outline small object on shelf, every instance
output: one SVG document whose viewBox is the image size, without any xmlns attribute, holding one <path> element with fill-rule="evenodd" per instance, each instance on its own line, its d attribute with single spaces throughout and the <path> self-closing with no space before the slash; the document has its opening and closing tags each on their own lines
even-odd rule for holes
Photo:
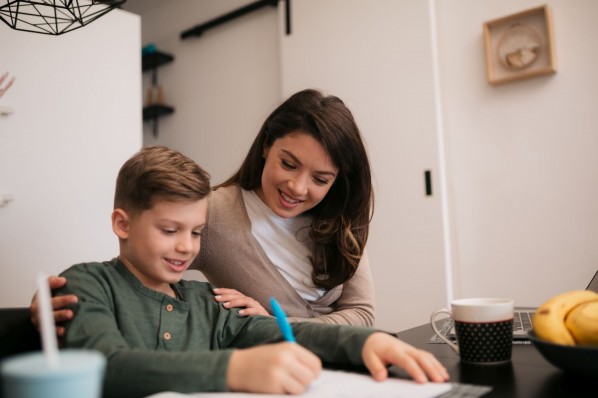
<svg viewBox="0 0 598 398">
<path fill-rule="evenodd" d="M 156 52 L 157 50 L 157 49 L 154 43 L 150 43 L 148 44 L 142 48 L 142 57 Z"/>
<path fill-rule="evenodd" d="M 161 85 L 154 85 L 150 87 L 149 86 L 147 93 L 145 106 L 157 105 L 164 104 L 164 95 L 163 90 Z"/>
</svg>

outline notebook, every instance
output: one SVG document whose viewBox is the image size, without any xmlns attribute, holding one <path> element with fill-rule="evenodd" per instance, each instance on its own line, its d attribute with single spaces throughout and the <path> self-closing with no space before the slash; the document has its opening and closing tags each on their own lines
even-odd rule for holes
<svg viewBox="0 0 598 398">
<path fill-rule="evenodd" d="M 520 343 L 527 342 L 527 334 L 532 328 L 531 319 L 536 309 L 535 307 L 516 307 L 514 312 L 513 331 L 513 337 L 514 343 Z M 456 337 L 453 320 L 447 319 L 439 330 L 442 334 L 452 340 L 456 340 Z M 590 290 L 598 293 L 598 271 L 597 271 L 586 288 L 586 290 Z M 430 342 L 434 342 L 438 343 L 443 341 L 438 336 L 434 335 Z"/>
</svg>

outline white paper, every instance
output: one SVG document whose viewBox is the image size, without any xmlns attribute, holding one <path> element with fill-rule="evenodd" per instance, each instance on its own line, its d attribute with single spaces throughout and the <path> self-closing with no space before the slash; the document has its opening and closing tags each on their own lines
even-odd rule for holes
<svg viewBox="0 0 598 398">
<path fill-rule="evenodd" d="M 419 384 L 413 381 L 396 378 L 390 378 L 382 382 L 377 382 L 368 375 L 339 371 L 323 370 L 320 376 L 301 397 L 324 397 L 353 398 L 357 397 L 386 398 L 432 398 L 451 390 L 452 386 L 450 383 L 433 383 Z M 289 397 L 289 395 L 257 394 L 241 393 L 204 393 L 184 394 L 172 392 L 157 393 L 146 398 L 187 398 L 191 397 L 208 398 L 220 398 L 231 397 L 235 398 L 278 397 Z"/>
</svg>

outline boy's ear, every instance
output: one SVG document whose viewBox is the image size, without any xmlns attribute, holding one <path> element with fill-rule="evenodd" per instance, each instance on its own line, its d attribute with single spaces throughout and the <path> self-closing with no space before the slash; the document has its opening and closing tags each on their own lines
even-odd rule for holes
<svg viewBox="0 0 598 398">
<path fill-rule="evenodd" d="M 129 217 L 125 211 L 119 208 L 118 208 L 113 211 L 112 216 L 112 228 L 115 234 L 121 239 L 127 239 L 129 234 Z"/>
</svg>

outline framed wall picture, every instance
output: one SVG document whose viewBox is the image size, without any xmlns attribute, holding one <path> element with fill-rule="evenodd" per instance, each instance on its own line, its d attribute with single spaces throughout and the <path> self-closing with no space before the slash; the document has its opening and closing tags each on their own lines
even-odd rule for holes
<svg viewBox="0 0 598 398">
<path fill-rule="evenodd" d="M 483 23 L 487 75 L 488 83 L 495 85 L 501 84 L 517 80 L 556 73 L 556 66 L 553 34 L 552 17 L 550 9 L 547 4 L 538 7 Z"/>
</svg>

